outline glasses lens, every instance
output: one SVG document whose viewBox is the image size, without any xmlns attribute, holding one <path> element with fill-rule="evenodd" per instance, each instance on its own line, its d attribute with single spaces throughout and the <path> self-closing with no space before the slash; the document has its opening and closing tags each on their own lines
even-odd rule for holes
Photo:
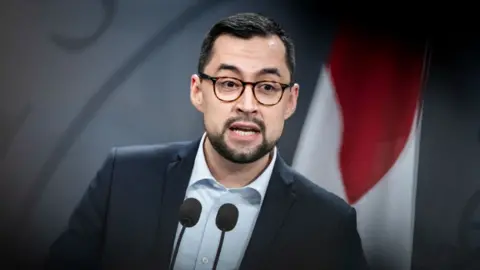
<svg viewBox="0 0 480 270">
<path fill-rule="evenodd" d="M 241 93 L 242 93 L 243 87 L 243 86 L 242 82 L 236 79 L 232 78 L 218 78 L 215 85 L 215 90 L 219 99 L 226 101 L 232 101 L 238 98 Z"/>
<path fill-rule="evenodd" d="M 272 82 L 259 82 L 254 89 L 257 100 L 261 103 L 267 105 L 272 105 L 277 103 L 281 99 L 283 90 L 281 85 L 280 83 Z"/>
</svg>

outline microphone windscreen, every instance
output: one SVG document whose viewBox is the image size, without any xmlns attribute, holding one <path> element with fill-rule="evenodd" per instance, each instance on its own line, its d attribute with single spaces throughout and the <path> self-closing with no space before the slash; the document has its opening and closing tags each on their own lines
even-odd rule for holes
<svg viewBox="0 0 480 270">
<path fill-rule="evenodd" d="M 230 203 L 226 203 L 221 206 L 218 211 L 216 218 L 216 224 L 219 229 L 224 232 L 231 231 L 236 226 L 238 219 L 239 213 L 238 208 L 234 205 Z"/>
<path fill-rule="evenodd" d="M 192 227 L 196 225 L 200 217 L 201 212 L 202 210 L 202 206 L 200 202 L 196 199 L 194 198 L 187 198 L 180 207 L 179 220 L 183 227 Z"/>
</svg>

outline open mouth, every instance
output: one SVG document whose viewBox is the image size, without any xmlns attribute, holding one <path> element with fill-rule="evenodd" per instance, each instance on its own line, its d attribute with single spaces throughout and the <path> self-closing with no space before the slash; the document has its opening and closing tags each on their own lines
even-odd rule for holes
<svg viewBox="0 0 480 270">
<path fill-rule="evenodd" d="M 253 124 L 239 123 L 234 123 L 228 128 L 232 131 L 239 135 L 244 136 L 249 136 L 254 135 L 260 133 L 260 128 L 257 126 Z"/>
</svg>

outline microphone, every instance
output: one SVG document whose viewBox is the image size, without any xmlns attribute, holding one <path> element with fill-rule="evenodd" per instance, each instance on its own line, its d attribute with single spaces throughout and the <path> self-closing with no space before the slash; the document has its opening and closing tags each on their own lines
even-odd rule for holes
<svg viewBox="0 0 480 270">
<path fill-rule="evenodd" d="M 218 211 L 216 218 L 216 225 L 221 232 L 221 235 L 217 251 L 212 270 L 216 270 L 220 255 L 224 240 L 225 234 L 227 232 L 233 230 L 237 223 L 238 219 L 239 212 L 237 207 L 230 203 L 226 203 L 221 206 Z"/>
<path fill-rule="evenodd" d="M 179 222 L 181 223 L 182 227 L 178 238 L 175 247 L 172 260 L 168 269 L 173 270 L 180 245 L 184 233 L 186 228 L 189 228 L 194 226 L 198 223 L 202 209 L 202 205 L 197 199 L 193 198 L 187 198 L 180 207 L 179 216 Z"/>
</svg>

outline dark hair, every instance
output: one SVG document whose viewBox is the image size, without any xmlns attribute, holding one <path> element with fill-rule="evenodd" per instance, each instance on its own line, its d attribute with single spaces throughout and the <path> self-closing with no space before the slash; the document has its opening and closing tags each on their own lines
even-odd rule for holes
<svg viewBox="0 0 480 270">
<path fill-rule="evenodd" d="M 289 69 L 292 81 L 295 68 L 295 53 L 293 41 L 291 39 L 281 27 L 279 24 L 272 19 L 256 13 L 239 13 L 221 20 L 214 25 L 207 34 L 202 43 L 200 56 L 198 64 L 198 71 L 203 72 L 205 67 L 211 59 L 213 45 L 216 39 L 223 34 L 227 34 L 244 39 L 249 39 L 256 36 L 265 37 L 275 35 L 279 37 L 283 43 L 286 49 L 286 62 Z"/>
</svg>

